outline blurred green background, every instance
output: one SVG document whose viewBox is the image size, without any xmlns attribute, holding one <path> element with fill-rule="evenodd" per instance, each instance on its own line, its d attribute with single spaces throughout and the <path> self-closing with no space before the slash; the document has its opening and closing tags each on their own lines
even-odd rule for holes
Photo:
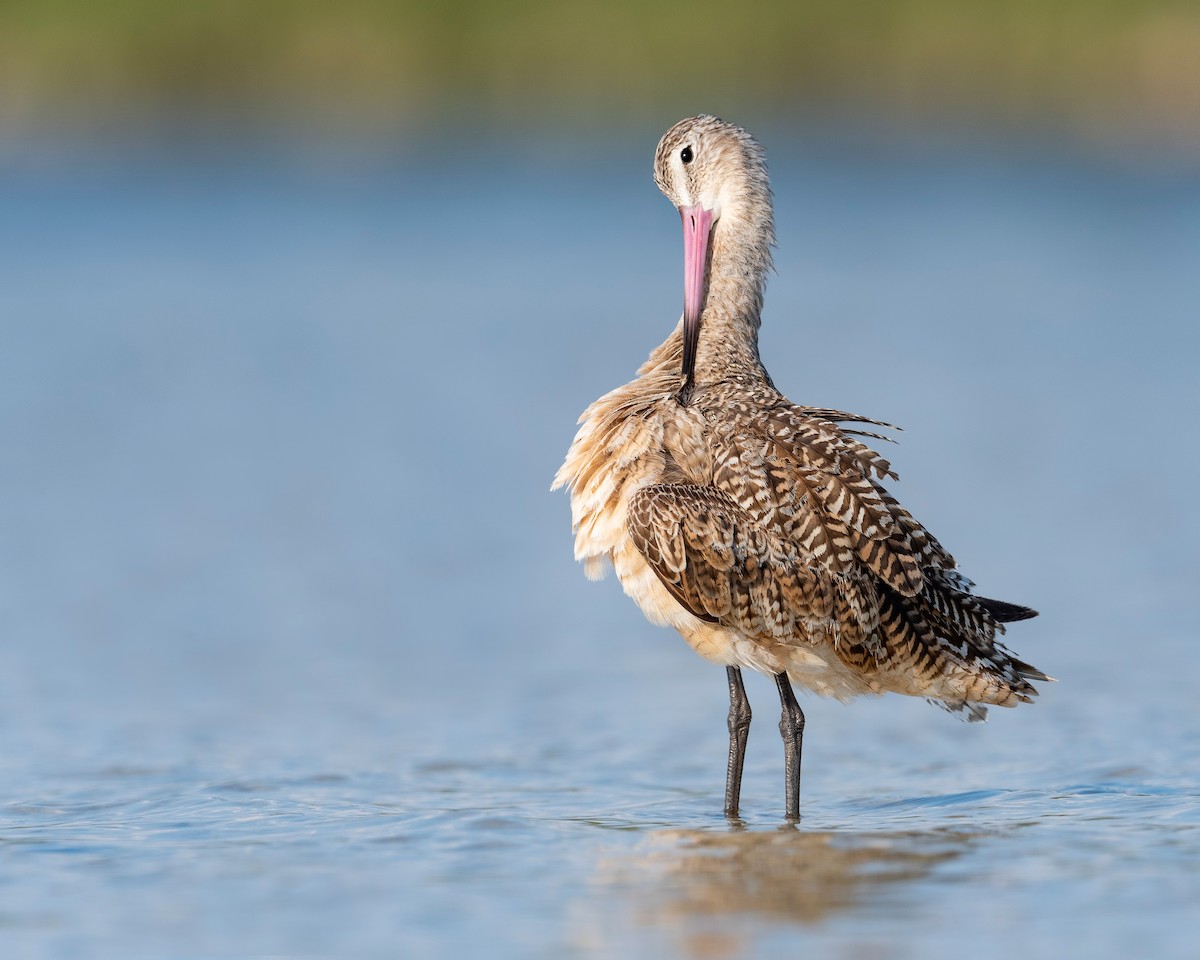
<svg viewBox="0 0 1200 960">
<path fill-rule="evenodd" d="M 1200 140 L 1200 5 L 1193 0 L 870 0 L 792 3 L 643 0 L 548 2 L 541 0 L 418 2 L 276 0 L 167 3 L 150 0 L 8 0 L 0 4 L 0 117 L 10 130 L 64 125 L 86 129 L 183 115 L 389 134 L 468 118 L 501 124 L 584 123 L 624 116 L 655 119 L 696 108 L 745 114 L 834 109 L 902 125 L 946 116 L 973 125 L 1063 130 L 1072 137 L 1108 144 L 1159 142 L 1194 147 Z"/>
</svg>

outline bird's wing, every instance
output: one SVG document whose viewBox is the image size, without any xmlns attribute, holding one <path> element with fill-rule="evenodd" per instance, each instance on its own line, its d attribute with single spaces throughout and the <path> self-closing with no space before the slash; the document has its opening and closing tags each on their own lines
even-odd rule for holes
<svg viewBox="0 0 1200 960">
<path fill-rule="evenodd" d="M 887 426 L 838 411 L 798 407 L 785 402 L 773 406 L 754 431 L 772 441 L 775 463 L 786 461 L 795 480 L 789 489 L 787 472 L 765 458 L 756 484 L 763 487 L 762 476 L 775 477 L 758 501 L 769 507 L 760 514 L 792 541 L 820 525 L 840 551 L 832 566 L 853 578 L 855 571 L 874 588 L 878 602 L 871 620 L 879 630 L 857 649 L 839 644 L 838 653 L 847 662 L 869 668 L 871 659 L 881 669 L 900 669 L 933 684 L 946 672 L 963 672 L 963 700 L 947 699 L 952 707 L 978 702 L 1011 703 L 1027 699 L 1036 693 L 1026 680 L 1044 678 L 1040 671 L 1017 659 L 997 640 L 1004 623 L 1037 615 L 1027 608 L 973 595 L 974 584 L 957 570 L 954 558 L 883 486 L 884 479 L 896 477 L 889 465 L 841 424 Z M 750 424 L 742 424 L 742 435 L 755 435 Z M 974 717 L 982 717 L 982 711 L 968 707 Z"/>
<path fill-rule="evenodd" d="M 645 487 L 631 499 L 626 523 L 633 541 L 669 592 L 695 616 L 735 628 L 748 635 L 786 643 L 829 642 L 843 661 L 865 673 L 905 677 L 911 692 L 930 690 L 938 700 L 981 718 L 977 703 L 1015 703 L 1035 694 L 1028 681 L 1042 674 L 1014 657 L 997 641 L 1005 622 L 1033 615 L 1032 610 L 972 595 L 972 583 L 957 571 L 954 559 L 882 486 L 883 479 L 894 476 L 888 463 L 838 425 L 865 421 L 840 412 L 761 403 L 742 407 L 730 403 L 719 422 L 709 421 L 713 485 L 661 483 Z"/>
<path fill-rule="evenodd" d="M 927 568 L 953 570 L 956 562 L 926 530 L 886 491 L 881 482 L 895 476 L 890 464 L 839 423 L 889 425 L 840 412 L 797 407 L 784 401 L 740 417 L 736 409 L 714 428 L 714 484 L 785 541 L 792 543 L 806 562 L 845 576 L 863 568 L 902 596 L 917 596 L 924 586 L 924 572 Z"/>
<path fill-rule="evenodd" d="M 981 703 L 1015 704 L 1037 694 L 1028 679 L 1047 679 L 1043 673 L 1014 657 L 996 638 L 1004 630 L 999 620 L 1035 615 L 1030 610 L 970 595 L 955 572 L 928 568 L 918 595 L 904 595 L 887 585 L 861 563 L 841 573 L 805 554 L 795 542 L 781 538 L 721 489 L 685 484 L 654 484 L 643 488 L 631 498 L 626 524 L 634 543 L 672 597 L 697 617 L 734 628 L 747 635 L 788 645 L 810 642 L 829 644 L 843 662 L 869 676 L 885 674 L 904 678 L 903 692 L 932 694 L 934 700 L 972 720 L 985 717 Z"/>
<path fill-rule="evenodd" d="M 626 525 L 635 544 L 668 591 L 691 613 L 706 620 L 732 626 L 750 635 L 794 643 L 822 632 L 840 646 L 862 649 L 878 642 L 878 601 L 870 578 L 837 575 L 820 563 L 806 561 L 795 543 L 779 538 L 726 493 L 713 487 L 678 484 L 657 484 L 644 487 L 630 501 Z"/>
</svg>

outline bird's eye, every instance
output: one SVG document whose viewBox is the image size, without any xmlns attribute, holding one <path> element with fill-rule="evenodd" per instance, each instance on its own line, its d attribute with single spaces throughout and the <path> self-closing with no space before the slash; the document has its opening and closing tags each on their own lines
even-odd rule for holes
<svg viewBox="0 0 1200 960">
<path fill-rule="evenodd" d="M 693 159 L 693 152 L 691 146 L 685 146 L 680 153 L 680 158 L 685 165 L 691 163 Z"/>
</svg>

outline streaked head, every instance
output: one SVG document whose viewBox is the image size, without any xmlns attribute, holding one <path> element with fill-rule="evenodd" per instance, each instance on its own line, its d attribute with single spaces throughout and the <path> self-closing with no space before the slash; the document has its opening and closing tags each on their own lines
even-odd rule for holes
<svg viewBox="0 0 1200 960">
<path fill-rule="evenodd" d="M 657 147 L 654 168 L 655 181 L 664 194 L 679 208 L 700 207 L 711 212 L 716 221 L 724 212 L 741 213 L 749 204 L 770 203 L 770 187 L 763 150 L 747 131 L 736 125 L 708 115 L 700 115 L 679 121 L 663 135 Z"/>
</svg>

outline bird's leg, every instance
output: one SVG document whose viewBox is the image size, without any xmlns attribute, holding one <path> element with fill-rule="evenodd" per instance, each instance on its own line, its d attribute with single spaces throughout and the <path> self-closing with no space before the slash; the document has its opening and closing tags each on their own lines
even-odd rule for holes
<svg viewBox="0 0 1200 960">
<path fill-rule="evenodd" d="M 780 672 L 775 678 L 781 700 L 782 712 L 779 726 L 785 749 L 786 805 L 786 820 L 799 821 L 799 791 L 803 733 L 805 722 L 804 715 L 796 699 L 786 672 Z"/>
<path fill-rule="evenodd" d="M 727 671 L 730 701 L 728 724 L 730 739 L 727 773 L 724 814 L 727 818 L 736 819 L 739 813 L 740 791 L 745 753 L 752 714 L 748 699 L 745 692 L 740 667 L 728 666 Z"/>
</svg>

